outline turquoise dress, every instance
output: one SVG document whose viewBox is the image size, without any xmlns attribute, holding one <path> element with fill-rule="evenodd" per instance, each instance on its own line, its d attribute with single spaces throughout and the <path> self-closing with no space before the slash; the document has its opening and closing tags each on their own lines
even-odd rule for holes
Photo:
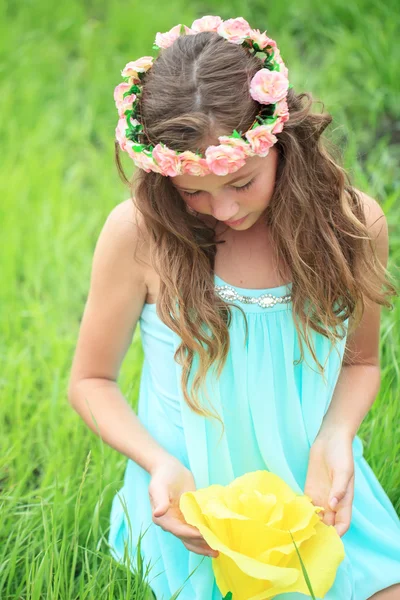
<svg viewBox="0 0 400 600">
<path fill-rule="evenodd" d="M 304 346 L 306 360 L 297 365 L 292 362 L 300 356 L 297 337 L 292 317 L 290 295 L 292 284 L 266 289 L 251 289 L 229 286 L 215 274 L 216 291 L 222 296 L 240 305 L 246 314 L 249 330 L 249 340 L 245 345 L 245 324 L 241 311 L 233 307 L 230 328 L 231 347 L 220 379 L 207 374 L 207 389 L 214 406 L 225 422 L 225 434 L 219 444 L 220 424 L 214 419 L 206 419 L 191 411 L 184 400 L 180 387 L 181 368 L 173 358 L 181 339 L 157 316 L 155 304 L 145 304 L 139 322 L 144 354 L 139 396 L 138 416 L 153 438 L 192 471 L 197 488 L 217 483 L 224 485 L 247 472 L 262 469 L 276 473 L 299 494 L 304 492 L 310 447 L 314 440 L 330 402 L 339 373 L 346 339 L 339 342 L 338 351 L 329 352 L 330 341 L 312 330 L 317 356 L 321 363 L 328 357 L 325 383 L 318 373 L 308 349 Z M 201 561 L 201 565 L 186 583 L 178 600 L 222 600 L 222 595 L 216 584 L 212 569 L 212 559 L 189 551 L 178 538 L 153 523 L 148 491 L 150 475 L 129 458 L 122 488 L 116 491 L 111 507 L 109 541 L 112 557 L 122 562 L 126 542 L 134 569 L 139 532 L 148 529 L 142 540 L 142 553 L 145 564 L 151 563 L 149 582 L 158 600 L 168 600 Z M 355 467 L 355 490 L 351 525 L 343 537 L 346 555 L 338 570 L 333 586 L 325 596 L 325 600 L 365 600 L 381 589 L 400 582 L 400 521 L 391 502 L 364 457 L 362 440 L 356 435 L 353 444 Z M 286 593 L 274 597 L 281 600 L 301 600 L 309 597 L 299 593 Z M 129 514 L 129 528 L 125 512 Z"/>
</svg>

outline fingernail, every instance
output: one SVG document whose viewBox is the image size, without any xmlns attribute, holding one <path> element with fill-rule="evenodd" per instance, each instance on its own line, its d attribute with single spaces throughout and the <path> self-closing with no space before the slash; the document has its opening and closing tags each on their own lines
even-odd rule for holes
<svg viewBox="0 0 400 600">
<path fill-rule="evenodd" d="M 332 498 L 329 504 L 332 510 L 334 510 L 338 503 L 338 501 L 336 497 Z"/>
</svg>

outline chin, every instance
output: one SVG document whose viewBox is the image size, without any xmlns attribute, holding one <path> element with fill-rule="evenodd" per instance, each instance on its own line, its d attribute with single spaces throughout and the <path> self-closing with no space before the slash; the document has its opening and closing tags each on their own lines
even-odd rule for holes
<svg viewBox="0 0 400 600">
<path fill-rule="evenodd" d="M 248 229 L 251 227 L 256 223 L 259 221 L 261 215 L 259 214 L 250 213 L 249 216 L 242 225 L 237 226 L 244 229 Z"/>
</svg>

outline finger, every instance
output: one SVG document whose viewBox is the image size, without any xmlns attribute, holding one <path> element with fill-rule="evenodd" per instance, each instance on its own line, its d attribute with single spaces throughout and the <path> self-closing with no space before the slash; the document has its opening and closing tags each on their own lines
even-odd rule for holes
<svg viewBox="0 0 400 600">
<path fill-rule="evenodd" d="M 188 526 L 183 525 L 182 527 L 177 527 L 178 532 L 176 535 L 181 538 L 184 543 L 187 543 L 204 550 L 207 553 L 211 553 L 216 556 L 218 556 L 218 552 L 211 548 L 198 529 L 194 527 L 189 526 L 189 536 L 184 533 Z"/>
<path fill-rule="evenodd" d="M 165 502 L 157 505 L 157 507 L 153 509 L 153 517 L 158 518 L 159 518 L 165 515 L 168 510 L 170 506 L 169 502 Z"/>
<path fill-rule="evenodd" d="M 193 545 L 199 548 L 203 548 L 205 550 L 209 551 L 213 551 L 214 549 L 208 544 L 204 538 L 202 538 L 198 541 L 190 539 L 184 537 L 180 537 L 181 541 L 188 544 Z"/>
<path fill-rule="evenodd" d="M 175 518 L 166 516 L 166 517 L 160 519 L 156 519 L 157 523 L 156 524 L 160 525 L 164 529 L 170 532 L 176 536 L 181 538 L 185 538 L 195 543 L 200 541 L 204 541 L 203 537 L 198 529 L 192 526 L 182 522 Z"/>
<path fill-rule="evenodd" d="M 342 536 L 346 533 L 350 526 L 352 514 L 352 507 L 354 495 L 354 476 L 351 481 L 349 486 L 348 491 L 343 499 L 339 504 L 337 508 L 336 516 L 335 521 L 335 527 L 339 535 Z"/>
<path fill-rule="evenodd" d="M 198 529 L 189 525 L 182 523 L 175 518 L 165 517 L 166 518 L 156 519 L 153 521 L 163 529 L 163 530 L 173 534 L 186 544 L 190 545 L 204 551 L 198 553 L 216 553 L 208 544 Z M 218 552 L 217 554 L 214 556 L 218 556 Z"/>
<path fill-rule="evenodd" d="M 350 503 L 344 505 L 341 503 L 336 514 L 335 525 L 338 535 L 342 536 L 346 533 L 350 526 L 351 519 L 352 513 L 352 504 Z"/>
<path fill-rule="evenodd" d="M 152 507 L 153 516 L 157 518 L 163 516 L 167 512 L 170 505 L 170 500 L 169 496 L 168 491 L 165 487 L 160 486 L 149 490 L 149 494 Z"/>
<path fill-rule="evenodd" d="M 328 502 L 329 506 L 332 510 L 336 510 L 337 506 L 345 496 L 349 486 L 350 481 L 352 477 L 353 473 L 347 470 L 341 470 L 333 473 L 333 480 Z"/>
<path fill-rule="evenodd" d="M 218 551 L 212 548 L 206 543 L 204 542 L 205 543 L 196 544 L 181 538 L 180 538 L 182 542 L 186 545 L 196 548 L 199 552 L 216 557 L 220 554 L 219 553 Z"/>
<path fill-rule="evenodd" d="M 335 524 L 335 517 L 336 513 L 333 511 L 329 509 L 328 509 L 326 510 L 325 510 L 322 516 L 322 520 L 325 524 L 330 526 Z"/>
<path fill-rule="evenodd" d="M 197 554 L 213 557 L 214 558 L 218 557 L 218 551 L 216 551 L 210 548 L 204 547 L 200 547 L 196 545 L 188 543 L 183 541 L 184 544 L 187 549 Z"/>
</svg>

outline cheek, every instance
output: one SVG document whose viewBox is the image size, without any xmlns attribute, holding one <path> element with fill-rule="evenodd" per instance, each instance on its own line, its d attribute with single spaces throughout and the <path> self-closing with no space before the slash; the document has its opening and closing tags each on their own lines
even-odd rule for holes
<svg viewBox="0 0 400 600">
<path fill-rule="evenodd" d="M 184 196 L 182 196 L 188 208 L 200 212 L 207 206 L 207 202 L 204 198 L 202 194 L 198 196 L 193 197 L 195 198 L 191 198 Z"/>
<path fill-rule="evenodd" d="M 271 198 L 273 190 L 273 185 L 271 185 L 271 182 L 260 181 L 255 184 L 248 192 L 246 195 L 246 199 L 245 203 L 249 208 L 260 209 L 265 208 L 268 204 Z"/>
</svg>

